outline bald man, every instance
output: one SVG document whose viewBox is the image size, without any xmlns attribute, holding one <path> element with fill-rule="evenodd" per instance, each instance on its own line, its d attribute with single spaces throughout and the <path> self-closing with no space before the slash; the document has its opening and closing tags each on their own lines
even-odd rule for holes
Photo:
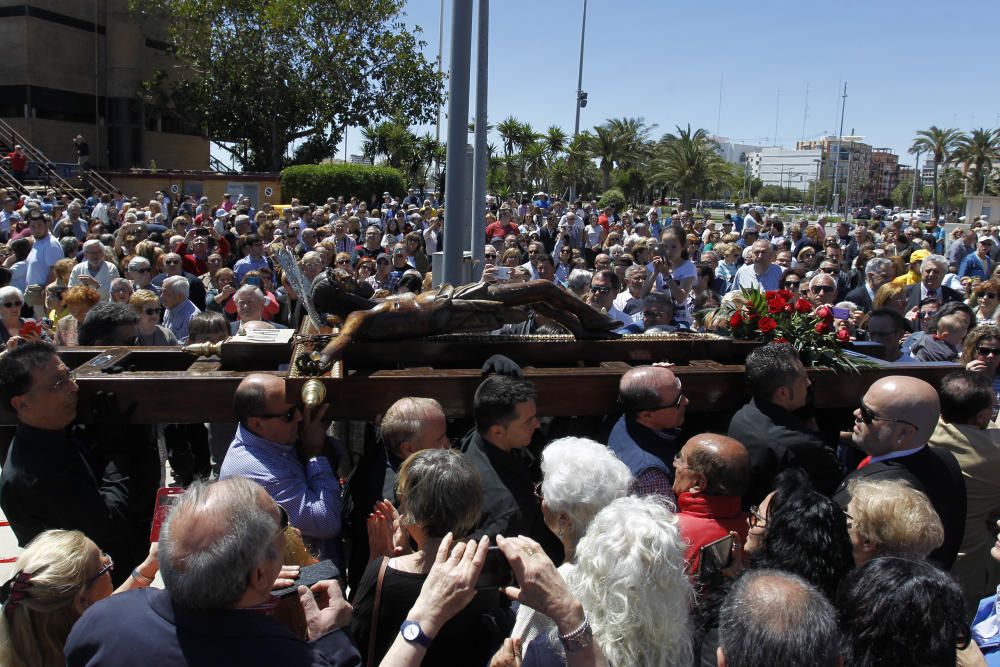
<svg viewBox="0 0 1000 667">
<path fill-rule="evenodd" d="M 745 541 L 748 525 L 745 514 L 741 509 L 741 497 L 747 488 L 749 479 L 749 458 L 746 448 L 737 440 L 718 434 L 702 434 L 693 437 L 686 442 L 673 463 L 675 474 L 672 488 L 677 500 L 679 527 L 682 538 L 689 544 L 685 556 L 691 572 L 699 573 L 701 548 L 735 531 L 739 536 L 741 545 Z"/>
<path fill-rule="evenodd" d="M 683 423 L 688 400 L 682 393 L 681 382 L 668 367 L 654 365 L 633 368 L 622 376 L 619 386 L 619 397 L 624 413 L 613 428 L 607 445 L 630 469 L 635 479 L 632 493 L 641 496 L 657 494 L 672 498 L 674 494 L 672 488 L 674 478 L 672 463 L 680 448 L 678 440 L 679 428 Z"/>
<path fill-rule="evenodd" d="M 328 406 L 324 404 L 314 411 L 302 413 L 294 396 L 286 396 L 284 379 L 271 375 L 258 373 L 249 375 L 239 384 L 234 395 L 234 410 L 239 421 L 235 437 L 221 465 L 220 479 L 243 477 L 257 482 L 289 515 L 291 525 L 299 529 L 307 545 L 317 550 L 322 558 L 329 558 L 342 567 L 341 542 L 341 490 L 335 464 L 343 455 L 337 442 L 328 441 L 323 420 Z"/>
<path fill-rule="evenodd" d="M 936 427 L 941 410 L 938 394 L 930 384 L 915 378 L 903 376 L 887 376 L 875 382 L 862 399 L 861 407 L 854 412 L 855 421 L 852 437 L 853 444 L 867 455 L 858 468 L 847 476 L 833 498 L 845 509 L 850 501 L 847 485 L 852 479 L 861 478 L 876 480 L 901 479 L 927 495 L 942 521 L 945 533 L 944 544 L 928 556 L 948 570 L 953 563 L 963 538 L 967 503 L 965 484 L 959 464 L 951 452 L 926 446 Z"/>
</svg>

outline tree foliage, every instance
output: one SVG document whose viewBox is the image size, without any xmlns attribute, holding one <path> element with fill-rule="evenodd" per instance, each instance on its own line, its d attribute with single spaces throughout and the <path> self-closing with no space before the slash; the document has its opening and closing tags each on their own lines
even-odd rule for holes
<svg viewBox="0 0 1000 667">
<path fill-rule="evenodd" d="M 676 127 L 676 133 L 669 133 L 662 138 L 657 146 L 654 179 L 663 183 L 671 192 L 676 193 L 683 202 L 687 203 L 699 195 L 706 196 L 711 185 L 726 181 L 733 176 L 733 172 L 717 152 L 717 144 L 710 138 L 706 129 L 692 130 L 689 124 L 686 128 Z"/>
<path fill-rule="evenodd" d="M 305 202 L 324 202 L 329 197 L 343 196 L 347 198 L 355 196 L 364 201 L 372 200 L 373 195 L 379 201 L 383 192 L 403 192 L 406 188 L 406 182 L 401 171 L 390 167 L 348 164 L 325 164 L 323 165 L 302 165 L 287 167 L 281 173 L 281 178 L 283 194 L 286 199 L 297 198 Z"/>
<path fill-rule="evenodd" d="M 951 128 L 944 129 L 932 126 L 926 130 L 919 131 L 910 149 L 911 153 L 923 152 L 929 155 L 934 165 L 933 184 L 934 215 L 938 215 L 939 209 L 938 180 L 938 170 L 942 167 L 947 166 L 953 157 L 953 153 L 963 135 L 959 130 Z"/>
<path fill-rule="evenodd" d="M 191 126 L 202 127 L 212 139 L 234 142 L 240 148 L 230 149 L 245 170 L 279 169 L 290 142 L 312 136 L 314 145 L 337 144 L 344 126 L 370 126 L 392 113 L 414 123 L 431 122 L 442 98 L 443 84 L 434 64 L 423 57 L 419 28 L 406 25 L 402 19 L 403 0 L 129 0 L 132 9 L 165 26 L 181 67 L 159 72 L 145 85 L 145 101 L 162 112 L 176 114 Z"/>
</svg>

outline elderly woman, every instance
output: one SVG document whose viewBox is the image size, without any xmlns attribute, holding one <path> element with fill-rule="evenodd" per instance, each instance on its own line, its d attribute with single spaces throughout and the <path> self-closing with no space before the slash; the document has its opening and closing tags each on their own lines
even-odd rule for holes
<svg viewBox="0 0 1000 667">
<path fill-rule="evenodd" d="M 856 479 L 849 482 L 848 489 L 851 499 L 846 511 L 849 533 L 855 565 L 860 566 L 872 559 L 881 556 L 892 555 L 908 558 L 924 558 L 943 543 L 944 533 L 942 523 L 926 495 L 910 486 L 903 480 L 878 480 Z"/>
<path fill-rule="evenodd" d="M 79 285 L 69 289 L 64 298 L 64 302 L 70 313 L 70 317 L 63 317 L 57 325 L 55 341 L 56 345 L 65 346 L 77 346 L 77 332 L 79 327 L 83 322 L 91 308 L 100 301 L 100 295 L 97 290 L 86 286 Z"/>
<path fill-rule="evenodd" d="M 684 560 L 685 543 L 680 534 L 677 517 L 657 498 L 622 497 L 610 503 L 593 518 L 576 550 L 576 561 L 566 573 L 566 583 L 582 604 L 593 632 L 594 640 L 612 665 L 647 665 L 687 667 L 693 659 L 689 612 L 695 598 Z M 561 644 L 551 634 L 531 642 L 525 649 L 523 666 L 565 664 Z"/>
<path fill-rule="evenodd" d="M 781 473 L 776 480 L 776 488 L 756 507 L 751 507 L 748 519 L 750 529 L 743 549 L 750 557 L 751 566 L 760 569 L 777 569 L 801 576 L 833 599 L 840 581 L 853 568 L 852 547 L 848 534 L 845 515 L 835 502 L 811 488 L 808 478 L 800 470 L 792 468 Z"/>
<path fill-rule="evenodd" d="M 111 281 L 110 290 L 111 301 L 118 303 L 128 303 L 133 293 L 133 288 L 131 282 L 124 278 L 116 278 Z"/>
<path fill-rule="evenodd" d="M 8 285 L 0 289 L 0 326 L 0 344 L 7 345 L 10 340 L 18 337 L 24 321 L 20 316 L 24 301 L 23 293 L 18 288 Z"/>
<path fill-rule="evenodd" d="M 140 345 L 147 346 L 158 346 L 177 345 L 178 341 L 170 329 L 159 324 L 162 308 L 160 297 L 150 290 L 139 290 L 133 294 L 128 303 L 139 314 L 138 328 Z"/>
<path fill-rule="evenodd" d="M 235 275 L 232 269 L 223 267 L 219 269 L 212 277 L 212 286 L 207 290 L 206 297 L 206 310 L 222 313 L 228 312 L 225 309 L 236 291 L 235 282 Z"/>
<path fill-rule="evenodd" d="M 605 446 L 587 438 L 565 437 L 553 441 L 543 450 L 541 466 L 543 478 L 536 491 L 547 527 L 560 539 L 565 555 L 565 563 L 558 569 L 565 575 L 575 560 L 577 546 L 594 516 L 612 501 L 627 495 L 633 480 L 629 469 Z M 528 607 L 523 606 L 519 608 L 512 636 L 521 638 L 524 645 L 552 629 L 551 621 Z"/>
<path fill-rule="evenodd" d="M 13 568 L 13 576 L 0 590 L 0 602 L 4 603 L 0 617 L 0 663 L 6 667 L 47 667 L 66 664 L 63 648 L 72 627 L 88 607 L 112 594 L 150 585 L 158 570 L 155 545 L 150 551 L 150 555 L 118 589 L 114 591 L 111 574 L 114 564 L 108 556 L 101 553 L 97 545 L 79 531 L 48 530 L 35 537 L 18 558 Z"/>
<path fill-rule="evenodd" d="M 354 614 L 350 627 L 355 643 L 369 664 L 378 664 L 393 642 L 408 610 L 416 600 L 434 562 L 440 542 L 449 532 L 458 537 L 469 535 L 479 520 L 483 491 L 478 473 L 459 451 L 447 449 L 419 451 L 406 459 L 399 471 L 396 494 L 401 500 L 400 523 L 418 547 L 414 553 L 393 558 L 376 559 L 369 564 L 353 596 Z M 499 611 L 500 602 L 497 590 L 482 590 L 465 609 L 443 626 L 421 665 L 485 665 L 502 643 L 502 638 L 493 634 L 483 616 L 489 615 L 507 631 L 511 626 Z"/>
<path fill-rule="evenodd" d="M 996 319 L 997 311 L 1000 306 L 1000 280 L 994 279 L 990 279 L 973 286 L 972 291 L 974 296 L 970 303 L 975 309 L 976 320 L 981 324 L 996 324 Z"/>
</svg>

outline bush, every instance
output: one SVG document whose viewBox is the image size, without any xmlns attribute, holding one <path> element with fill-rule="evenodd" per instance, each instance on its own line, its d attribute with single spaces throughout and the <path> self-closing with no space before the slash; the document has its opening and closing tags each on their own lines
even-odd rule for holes
<svg viewBox="0 0 1000 667">
<path fill-rule="evenodd" d="M 626 208 L 626 199 L 622 191 L 617 188 L 610 188 L 602 194 L 597 205 L 602 209 L 610 205 L 614 205 L 618 211 L 624 211 Z"/>
<path fill-rule="evenodd" d="M 390 167 L 348 164 L 334 164 L 332 165 L 301 165 L 288 167 L 281 171 L 281 178 L 283 198 L 289 201 L 293 198 L 298 198 L 304 203 L 324 203 L 327 198 L 342 196 L 346 198 L 355 196 L 362 201 L 370 201 L 374 195 L 380 204 L 382 193 L 387 191 L 395 195 L 400 195 L 406 192 L 406 181 L 401 171 Z"/>
</svg>

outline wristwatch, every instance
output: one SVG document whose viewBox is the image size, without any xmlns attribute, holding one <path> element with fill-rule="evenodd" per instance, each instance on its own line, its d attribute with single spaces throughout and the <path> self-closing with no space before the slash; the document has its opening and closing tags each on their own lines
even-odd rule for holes
<svg viewBox="0 0 1000 667">
<path fill-rule="evenodd" d="M 425 634 L 422 630 L 418 622 L 410 620 L 405 620 L 400 627 L 400 632 L 402 636 L 407 642 L 417 644 L 428 649 L 433 639 Z"/>
</svg>

